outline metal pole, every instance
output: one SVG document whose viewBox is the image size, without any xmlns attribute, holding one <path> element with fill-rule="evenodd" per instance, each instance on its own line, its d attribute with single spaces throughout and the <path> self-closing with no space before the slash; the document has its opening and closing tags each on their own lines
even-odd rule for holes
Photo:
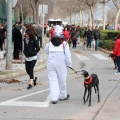
<svg viewBox="0 0 120 120">
<path fill-rule="evenodd" d="M 42 27 L 42 43 L 44 46 L 44 15 L 45 17 L 44 12 L 44 3 L 42 6 L 42 18 L 43 18 L 42 22 L 43 26 Z"/>
<path fill-rule="evenodd" d="M 8 24 L 7 29 L 7 39 L 6 44 L 7 42 L 6 55 L 6 69 L 11 69 L 11 50 L 12 46 L 11 48 L 12 44 L 12 0 L 8 0 L 7 3 L 7 20 Z"/>
</svg>

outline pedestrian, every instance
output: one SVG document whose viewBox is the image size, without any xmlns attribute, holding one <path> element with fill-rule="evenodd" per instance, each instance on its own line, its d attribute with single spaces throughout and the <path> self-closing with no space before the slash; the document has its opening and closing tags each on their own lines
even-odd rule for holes
<svg viewBox="0 0 120 120">
<path fill-rule="evenodd" d="M 95 42 L 95 49 L 97 52 L 98 48 L 100 39 L 100 32 L 98 28 L 98 26 L 96 26 L 94 32 L 93 30 L 93 35 Z"/>
<path fill-rule="evenodd" d="M 91 48 L 91 43 L 93 38 L 93 34 L 92 27 L 90 26 L 87 32 L 87 36 L 86 34 L 87 40 L 87 49 L 90 48 Z"/>
<path fill-rule="evenodd" d="M 84 44 L 84 49 L 86 49 L 87 43 L 87 34 L 88 28 L 87 26 L 84 32 L 84 36 L 83 34 L 84 41 L 83 46 Z"/>
<path fill-rule="evenodd" d="M 36 35 L 39 42 L 39 45 L 41 49 L 42 47 L 42 29 L 41 25 L 38 25 L 34 30 Z"/>
<path fill-rule="evenodd" d="M 77 26 L 76 31 L 78 32 L 78 36 L 77 40 L 78 38 L 77 43 L 80 44 L 80 39 L 81 31 L 80 26 Z"/>
<path fill-rule="evenodd" d="M 52 26 L 50 30 L 50 38 L 52 39 L 54 36 L 54 27 Z"/>
<path fill-rule="evenodd" d="M 119 75 L 120 75 L 120 34 L 117 36 L 117 40 L 116 40 L 113 52 L 113 54 L 116 58 L 118 69 L 118 71 L 114 74 Z"/>
<path fill-rule="evenodd" d="M 36 83 L 37 77 L 34 77 L 34 72 L 33 74 L 34 67 L 36 63 L 38 58 L 37 54 L 39 51 L 40 50 L 38 40 L 36 40 L 34 30 L 30 28 L 31 29 L 27 29 L 25 33 L 24 46 L 25 63 L 26 72 L 27 72 L 30 78 L 28 87 L 27 88 L 27 89 L 31 89 L 33 84 L 34 84 L 35 87 Z"/>
<path fill-rule="evenodd" d="M 3 46 L 6 36 L 6 28 L 5 30 L 1 22 L 0 24 L 0 50 L 3 51 Z"/>
<path fill-rule="evenodd" d="M 13 48 L 14 46 L 13 51 L 13 59 L 14 59 L 18 60 L 19 58 L 19 54 L 21 50 L 22 52 L 22 34 L 20 30 L 20 26 L 17 24 L 16 24 L 13 29 L 12 35 L 13 41 Z"/>
<path fill-rule="evenodd" d="M 69 32 L 67 27 L 65 27 L 63 31 L 63 33 L 65 41 L 67 41 L 67 43 L 70 39 L 70 32 Z"/>
<path fill-rule="evenodd" d="M 73 44 L 73 48 L 77 49 L 76 48 L 78 36 L 78 32 L 76 31 L 76 27 L 74 27 L 73 29 L 72 27 L 71 35 L 71 39 Z"/>
<path fill-rule="evenodd" d="M 71 60 L 71 56 L 68 43 L 65 40 L 63 43 L 61 42 L 59 37 L 53 37 L 50 42 L 46 44 L 45 51 L 48 55 L 48 59 L 47 66 L 48 75 L 50 91 L 50 96 L 52 104 L 56 104 L 58 100 L 58 99 L 62 101 L 64 100 L 68 100 L 70 96 L 71 95 L 67 94 L 66 87 L 66 81 L 67 71 L 67 67 L 71 67 L 72 65 Z"/>
</svg>

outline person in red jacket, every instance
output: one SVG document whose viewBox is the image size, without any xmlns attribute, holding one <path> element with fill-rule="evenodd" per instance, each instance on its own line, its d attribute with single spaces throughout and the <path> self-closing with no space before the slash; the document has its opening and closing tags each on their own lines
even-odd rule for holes
<svg viewBox="0 0 120 120">
<path fill-rule="evenodd" d="M 54 36 L 54 27 L 52 27 L 50 31 L 50 34 L 51 40 Z"/>
<path fill-rule="evenodd" d="M 66 26 L 63 31 L 63 33 L 65 41 L 69 41 L 70 39 L 70 33 L 67 28 Z"/>
<path fill-rule="evenodd" d="M 114 48 L 113 53 L 116 57 L 117 64 L 118 68 L 118 71 L 114 74 L 120 75 L 120 33 L 117 37 L 117 40 L 116 40 Z"/>
</svg>

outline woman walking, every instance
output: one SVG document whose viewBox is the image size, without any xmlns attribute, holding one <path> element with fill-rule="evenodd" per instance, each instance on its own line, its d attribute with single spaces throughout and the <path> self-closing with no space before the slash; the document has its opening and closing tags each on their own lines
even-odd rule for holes
<svg viewBox="0 0 120 120">
<path fill-rule="evenodd" d="M 72 32 L 71 30 L 71 39 L 73 44 L 73 48 L 76 48 L 78 37 L 78 31 L 77 33 L 76 28 L 73 28 Z"/>
<path fill-rule="evenodd" d="M 118 71 L 114 74 L 119 75 L 120 75 L 120 33 L 117 37 L 117 39 L 115 43 L 115 47 L 114 48 L 113 53 L 116 57 L 117 64 L 118 68 Z"/>
<path fill-rule="evenodd" d="M 35 37 L 34 30 L 32 29 L 27 29 L 25 33 L 24 46 L 25 61 L 26 72 L 27 72 L 30 78 L 29 84 L 27 88 L 27 89 L 31 89 L 33 84 L 34 84 L 35 87 L 36 83 L 37 77 L 34 78 L 34 72 L 33 74 L 34 67 L 37 61 L 37 54 L 39 51 L 40 50 L 39 43 L 36 39 Z"/>
<path fill-rule="evenodd" d="M 45 51 L 48 55 L 48 60 L 47 65 L 48 75 L 50 90 L 50 95 L 52 103 L 52 104 L 56 104 L 59 98 L 60 101 L 67 100 L 68 100 L 70 96 L 71 95 L 67 94 L 66 87 L 66 81 L 67 71 L 67 67 L 71 67 L 72 63 L 71 62 L 71 56 L 68 43 L 64 41 L 63 43 L 61 42 L 59 37 L 53 37 L 50 42 L 46 44 Z"/>
<path fill-rule="evenodd" d="M 67 43 L 70 39 L 70 33 L 67 28 L 66 26 L 63 31 L 63 33 L 65 41 L 67 41 Z"/>
</svg>

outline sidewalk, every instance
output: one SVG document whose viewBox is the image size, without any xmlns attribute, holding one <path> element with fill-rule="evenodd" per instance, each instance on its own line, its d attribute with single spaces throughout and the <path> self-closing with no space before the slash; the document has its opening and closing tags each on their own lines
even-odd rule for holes
<svg viewBox="0 0 120 120">
<path fill-rule="evenodd" d="M 4 79 L 11 78 L 19 76 L 26 74 L 27 74 L 25 68 L 25 64 L 23 64 L 25 63 L 21 64 L 21 60 L 12 60 L 12 65 L 11 70 L 6 70 L 6 59 L 2 59 L 4 60 L 0 60 L 0 81 L 3 81 Z M 38 55 L 39 57 L 35 66 L 34 71 L 37 71 L 46 67 L 46 64 L 47 56 L 44 52 L 43 49 L 40 49 L 40 51 Z M 49 39 L 45 37 L 45 44 L 48 40 Z"/>
</svg>

